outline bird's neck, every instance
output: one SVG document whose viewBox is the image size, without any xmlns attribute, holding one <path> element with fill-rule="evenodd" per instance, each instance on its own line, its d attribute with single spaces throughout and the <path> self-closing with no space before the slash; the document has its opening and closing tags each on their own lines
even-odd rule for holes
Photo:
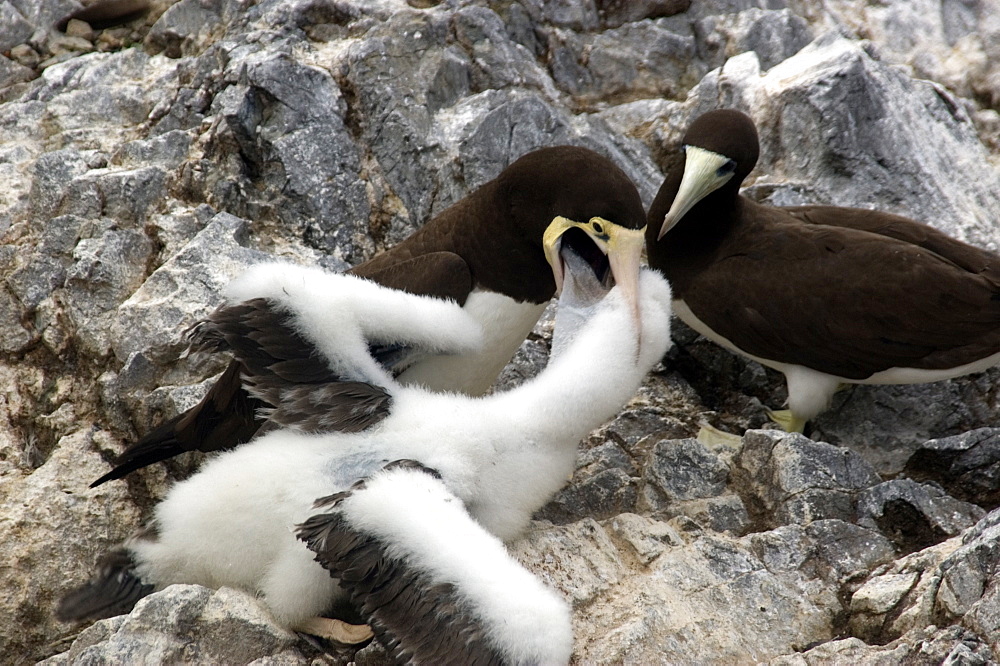
<svg viewBox="0 0 1000 666">
<path fill-rule="evenodd" d="M 513 427 L 517 431 L 494 439 L 487 448 L 483 441 L 468 443 L 473 449 L 471 457 L 477 460 L 475 477 L 463 499 L 484 527 L 506 541 L 521 532 L 533 513 L 543 506 L 566 482 L 574 470 L 578 445 L 590 432 L 611 418 L 636 390 L 643 374 L 637 364 L 635 339 L 628 340 L 628 317 L 606 320 L 597 332 L 590 322 L 582 328 L 578 337 L 535 378 L 508 392 L 486 398 L 490 413 L 482 419 L 483 424 L 495 418 L 494 432 L 504 432 Z"/>
<path fill-rule="evenodd" d="M 620 304 L 612 310 L 604 309 L 591 318 L 563 348 L 562 353 L 550 359 L 548 366 L 538 376 L 506 394 L 505 399 L 510 401 L 510 410 L 522 421 L 525 434 L 573 450 L 581 439 L 611 418 L 634 393 L 645 374 L 638 364 L 638 336 L 634 333 L 635 325 L 626 306 Z"/>
<path fill-rule="evenodd" d="M 733 234 L 738 232 L 743 219 L 746 206 L 753 203 L 738 193 L 738 186 L 727 186 L 710 194 L 697 204 L 662 238 L 648 246 L 649 263 L 669 280 L 674 290 L 674 298 L 683 298 L 689 281 L 694 278 L 703 267 L 710 265 Z"/>
</svg>

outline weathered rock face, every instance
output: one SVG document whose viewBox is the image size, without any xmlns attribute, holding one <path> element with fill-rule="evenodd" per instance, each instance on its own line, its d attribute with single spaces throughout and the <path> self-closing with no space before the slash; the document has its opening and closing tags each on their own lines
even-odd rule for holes
<svg viewBox="0 0 1000 666">
<path fill-rule="evenodd" d="M 735 105 L 754 116 L 763 151 L 746 193 L 774 205 L 821 202 L 898 211 L 984 247 L 1000 250 L 1000 3 L 996 0 L 728 0 L 724 2 L 583 0 L 0 0 L 0 373 L 8 390 L 0 408 L 0 539 L 5 555 L 0 585 L 0 653 L 15 663 L 48 657 L 58 663 L 311 663 L 318 651 L 277 626 L 249 594 L 187 586 L 169 588 L 146 599 L 130 614 L 81 629 L 58 624 L 51 615 L 58 596 L 87 577 L 96 555 L 134 530 L 170 481 L 198 467 L 196 458 L 175 461 L 92 491 L 86 487 L 135 436 L 197 400 L 220 363 L 177 359 L 179 332 L 219 303 L 221 286 L 251 263 L 276 256 L 339 270 L 390 246 L 532 148 L 567 142 L 592 147 L 625 168 L 649 203 L 691 117 L 711 108 Z M 775 373 L 725 352 L 678 324 L 674 347 L 622 414 L 583 443 L 577 472 L 512 551 L 573 604 L 578 662 L 726 662 L 771 661 L 777 664 L 959 662 L 1000 661 L 997 551 L 999 371 L 927 386 L 854 388 L 816 421 L 812 439 L 753 429 L 734 445 L 696 436 L 704 423 L 739 434 L 767 423 L 763 407 L 780 405 L 784 386 Z M 536 373 L 547 355 L 551 313 L 498 383 L 506 387 Z M 357 663 L 381 664 L 385 655 L 372 646 L 357 654 Z M 347 662 L 354 651 L 332 651 L 327 662 Z"/>
</svg>

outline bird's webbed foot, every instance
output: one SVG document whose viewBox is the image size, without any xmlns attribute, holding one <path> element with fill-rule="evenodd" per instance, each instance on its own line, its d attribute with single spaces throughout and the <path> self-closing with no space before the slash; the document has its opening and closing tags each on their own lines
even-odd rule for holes
<svg viewBox="0 0 1000 666">
<path fill-rule="evenodd" d="M 337 619 L 321 617 L 314 617 L 300 623 L 294 630 L 302 633 L 327 639 L 343 644 L 352 645 L 362 643 L 371 639 L 374 634 L 368 624 L 354 625 Z"/>
<path fill-rule="evenodd" d="M 767 410 L 768 417 L 781 428 L 787 432 L 792 432 L 803 433 L 806 425 L 807 421 L 796 415 L 789 409 L 783 410 Z"/>
</svg>

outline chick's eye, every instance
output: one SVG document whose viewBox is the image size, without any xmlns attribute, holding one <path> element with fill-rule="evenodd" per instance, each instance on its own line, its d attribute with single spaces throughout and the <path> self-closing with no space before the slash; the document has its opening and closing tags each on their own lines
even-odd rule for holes
<svg viewBox="0 0 1000 666">
<path fill-rule="evenodd" d="M 604 232 L 603 225 L 600 223 L 596 221 L 592 223 L 592 227 L 596 234 L 603 234 Z"/>
</svg>

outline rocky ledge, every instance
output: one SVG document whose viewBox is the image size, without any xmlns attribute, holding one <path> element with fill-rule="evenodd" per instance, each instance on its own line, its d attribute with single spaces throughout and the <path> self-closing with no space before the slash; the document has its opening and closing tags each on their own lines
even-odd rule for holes
<svg viewBox="0 0 1000 666">
<path fill-rule="evenodd" d="M 51 615 L 58 596 L 87 577 L 98 553 L 130 534 L 170 482 L 198 466 L 193 457 L 88 491 L 114 454 L 160 419 L 194 403 L 218 365 L 176 363 L 179 331 L 220 303 L 220 287 L 248 264 L 275 256 L 337 269 L 361 261 L 401 238 L 528 150 L 561 142 L 589 146 L 611 157 L 631 175 L 648 205 L 689 119 L 711 107 L 734 106 L 752 114 L 762 134 L 762 157 L 746 192 L 777 204 L 815 202 L 878 208 L 908 215 L 982 247 L 1000 249 L 1000 4 L 995 0 L 722 0 L 718 2 L 582 0 L 148 0 L 1 0 L 0 53 L 0 372 L 8 389 L 0 405 L 0 538 L 5 554 L 0 587 L 0 652 L 13 664 L 46 658 L 51 663 L 255 663 L 260 664 L 381 663 L 379 648 L 325 652 L 279 628 L 254 599 L 233 590 L 175 586 L 144 599 L 131 614 L 83 627 L 61 626 Z M 577 474 L 512 548 L 523 562 L 573 604 L 578 663 L 989 663 L 1000 659 L 1000 442 L 998 372 L 916 387 L 857 387 L 816 422 L 812 440 L 765 429 L 764 407 L 782 403 L 782 384 L 772 372 L 726 353 L 678 324 L 674 347 L 621 415 L 583 444 Z M 501 379 L 501 388 L 532 374 L 545 360 L 550 322 L 543 322 Z M 704 423 L 744 436 L 738 443 L 705 443 L 694 438 Z"/>
</svg>

